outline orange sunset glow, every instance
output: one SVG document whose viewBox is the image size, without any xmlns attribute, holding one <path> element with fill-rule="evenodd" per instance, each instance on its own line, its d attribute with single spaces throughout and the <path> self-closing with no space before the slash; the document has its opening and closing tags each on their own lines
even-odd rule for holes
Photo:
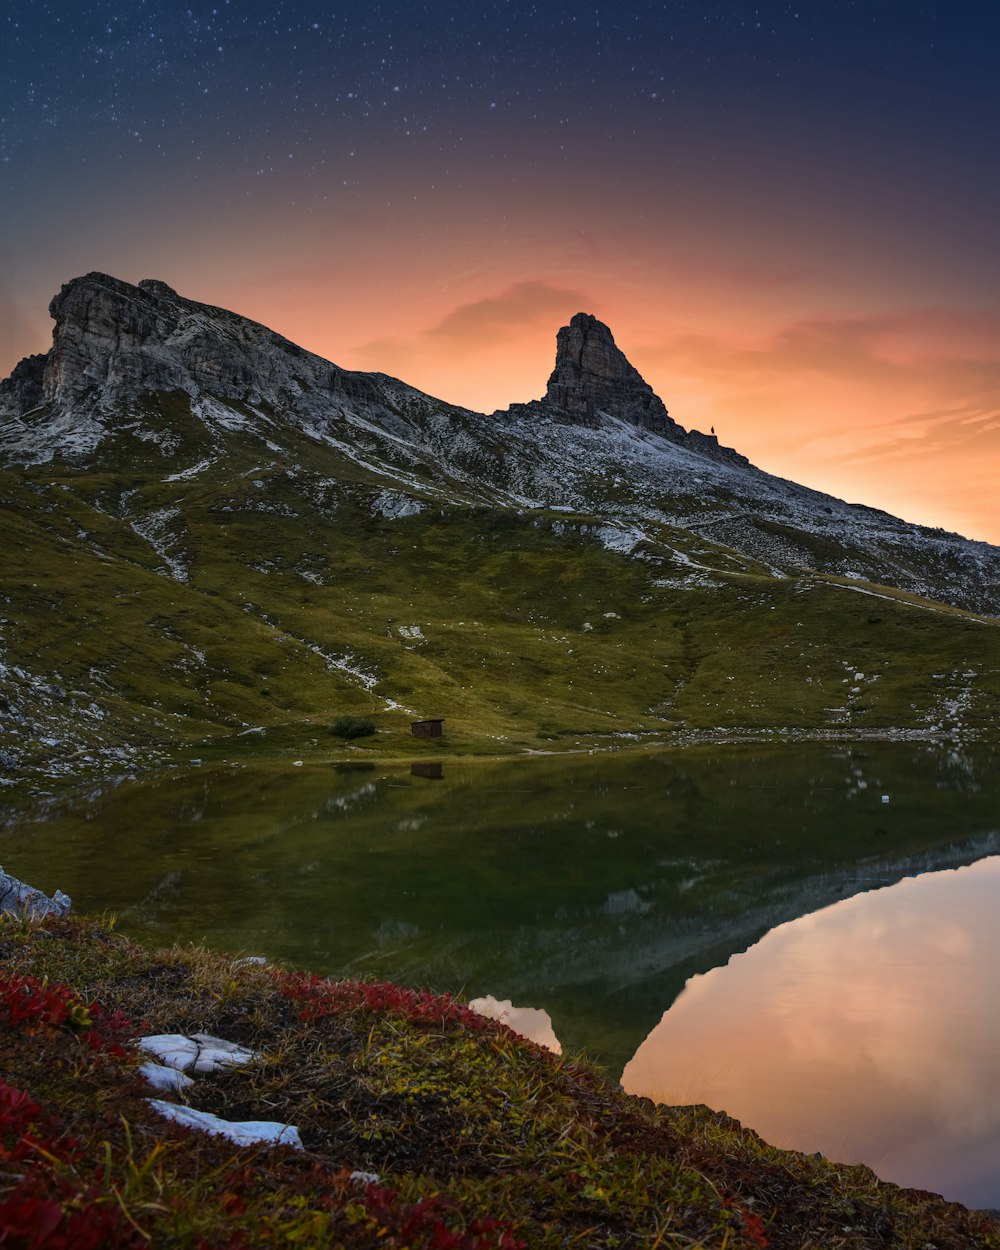
<svg viewBox="0 0 1000 1250">
<path fill-rule="evenodd" d="M 995 240 L 996 162 L 988 159 L 995 80 L 973 9 L 947 17 L 882 0 L 867 10 L 813 14 L 775 3 L 749 22 L 726 6 L 675 5 L 665 18 L 641 11 L 577 13 L 542 5 L 460 24 L 447 6 L 421 17 L 394 5 L 374 19 L 365 9 L 328 21 L 297 5 L 286 28 L 265 8 L 164 19 L 171 35 L 214 58 L 209 69 L 152 68 L 128 13 L 99 40 L 81 15 L 79 36 L 95 53 L 84 74 L 94 106 L 65 95 L 64 71 L 80 53 L 43 15 L 18 38 L 47 48 L 48 103 L 15 111 L 21 128 L 8 154 L 10 220 L 0 284 L 0 372 L 48 344 L 47 302 L 65 280 L 95 268 L 131 281 L 157 276 L 191 298 L 240 311 L 344 367 L 388 372 L 448 401 L 487 411 L 543 394 L 558 329 L 578 310 L 600 317 L 682 426 L 709 429 L 767 471 L 971 537 L 1000 542 L 1000 510 L 994 485 L 1000 450 L 1000 271 Z M 254 49 L 265 34 L 271 55 L 265 74 Z"/>
</svg>

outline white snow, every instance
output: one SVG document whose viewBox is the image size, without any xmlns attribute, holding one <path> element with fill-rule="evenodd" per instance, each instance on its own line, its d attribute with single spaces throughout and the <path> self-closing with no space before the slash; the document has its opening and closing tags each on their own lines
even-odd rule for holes
<svg viewBox="0 0 1000 1250">
<path fill-rule="evenodd" d="M 372 506 L 374 513 L 389 519 L 401 519 L 419 514 L 424 511 L 424 504 L 411 496 L 387 489 L 380 492 L 373 501 Z"/>
<path fill-rule="evenodd" d="M 132 516 L 127 518 L 130 528 L 140 537 L 149 544 L 167 566 L 172 576 L 180 582 L 188 582 L 189 576 L 186 565 L 173 551 L 176 540 L 169 534 L 168 526 L 181 514 L 178 507 L 158 509 L 143 516 Z"/>
<path fill-rule="evenodd" d="M 153 1088 L 161 1092 L 180 1093 L 186 1088 L 194 1084 L 192 1079 L 176 1068 L 153 1062 L 147 1062 L 140 1065 L 139 1071 L 147 1080 Z"/>
<path fill-rule="evenodd" d="M 191 480 L 210 467 L 217 461 L 217 457 L 209 456 L 188 468 L 163 478 L 164 482 L 171 483 Z"/>
</svg>

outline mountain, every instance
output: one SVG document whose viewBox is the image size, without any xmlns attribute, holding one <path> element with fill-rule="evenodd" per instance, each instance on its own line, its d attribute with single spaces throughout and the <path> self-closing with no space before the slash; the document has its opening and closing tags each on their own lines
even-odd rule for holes
<svg viewBox="0 0 1000 1250">
<path fill-rule="evenodd" d="M 0 651 L 0 748 L 8 777 L 68 773 L 220 745 L 225 749 L 329 751 L 329 720 L 341 712 L 378 713 L 373 751 L 410 750 L 409 718 L 446 716 L 449 750 L 547 749 L 600 736 L 785 731 L 972 733 L 995 727 L 1000 698 L 994 617 L 1000 612 L 1000 550 L 841 501 L 764 473 L 714 438 L 679 426 L 598 320 L 580 312 L 558 334 L 555 366 L 543 399 L 486 415 L 449 405 L 384 374 L 345 371 L 242 316 L 183 298 L 159 280 L 132 285 L 95 273 L 66 284 L 52 302 L 53 348 L 21 362 L 0 386 L 0 481 L 6 533 Z"/>
</svg>

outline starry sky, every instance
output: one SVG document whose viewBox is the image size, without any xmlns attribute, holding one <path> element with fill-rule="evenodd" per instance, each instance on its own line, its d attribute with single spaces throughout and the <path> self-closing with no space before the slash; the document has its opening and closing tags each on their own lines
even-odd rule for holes
<svg viewBox="0 0 1000 1250">
<path fill-rule="evenodd" d="M 345 0 L 324 5 L 295 0 L 7 1 L 0 24 L 0 374 L 50 342 L 47 302 L 65 280 L 96 269 L 130 281 L 159 277 L 187 296 L 243 312 L 346 368 L 384 370 L 445 399 L 486 412 L 543 394 L 559 326 L 580 310 L 598 315 L 683 426 L 709 429 L 768 471 L 923 522 L 1000 543 L 1000 157 L 1000 4 L 995 0 L 660 0 L 488 0 Z"/>
</svg>

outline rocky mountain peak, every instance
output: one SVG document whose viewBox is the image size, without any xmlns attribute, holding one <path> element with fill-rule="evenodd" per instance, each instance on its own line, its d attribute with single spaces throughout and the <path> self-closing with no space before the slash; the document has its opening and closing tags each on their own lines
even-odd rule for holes
<svg viewBox="0 0 1000 1250">
<path fill-rule="evenodd" d="M 196 402 L 203 397 L 269 407 L 295 418 L 325 419 L 331 409 L 347 402 L 369 408 L 378 419 L 388 418 L 376 376 L 348 371 L 313 355 L 250 318 L 178 295 L 164 280 L 146 278 L 135 285 L 96 271 L 66 282 L 48 308 L 55 323 L 50 352 L 21 361 L 10 378 L 0 383 L 0 418 L 19 420 L 29 412 L 46 407 L 59 419 L 51 428 L 82 430 L 91 421 L 91 434 L 77 446 L 91 446 L 147 395 L 183 392 Z M 25 447 L 37 436 L 27 429 L 23 433 Z"/>
<path fill-rule="evenodd" d="M 141 279 L 137 288 L 150 295 L 168 297 L 177 297 L 177 292 L 167 284 L 162 281 L 154 279 Z"/>
<path fill-rule="evenodd" d="M 177 327 L 184 305 L 164 283 L 147 281 L 141 288 L 96 271 L 65 283 L 50 304 L 49 311 L 55 322 L 52 348 L 48 354 L 44 383 L 46 401 L 67 408 L 89 391 L 98 391 L 110 398 L 123 393 L 136 393 L 146 389 L 180 390 L 184 384 L 174 363 L 166 359 L 161 349 Z M 166 307 L 159 297 L 167 291 L 173 298 Z"/>
<path fill-rule="evenodd" d="M 579 420 L 591 420 L 601 411 L 663 433 L 675 425 L 664 405 L 615 343 L 611 330 L 594 316 L 580 312 L 558 332 L 555 368 L 548 381 L 546 399 Z"/>
</svg>

